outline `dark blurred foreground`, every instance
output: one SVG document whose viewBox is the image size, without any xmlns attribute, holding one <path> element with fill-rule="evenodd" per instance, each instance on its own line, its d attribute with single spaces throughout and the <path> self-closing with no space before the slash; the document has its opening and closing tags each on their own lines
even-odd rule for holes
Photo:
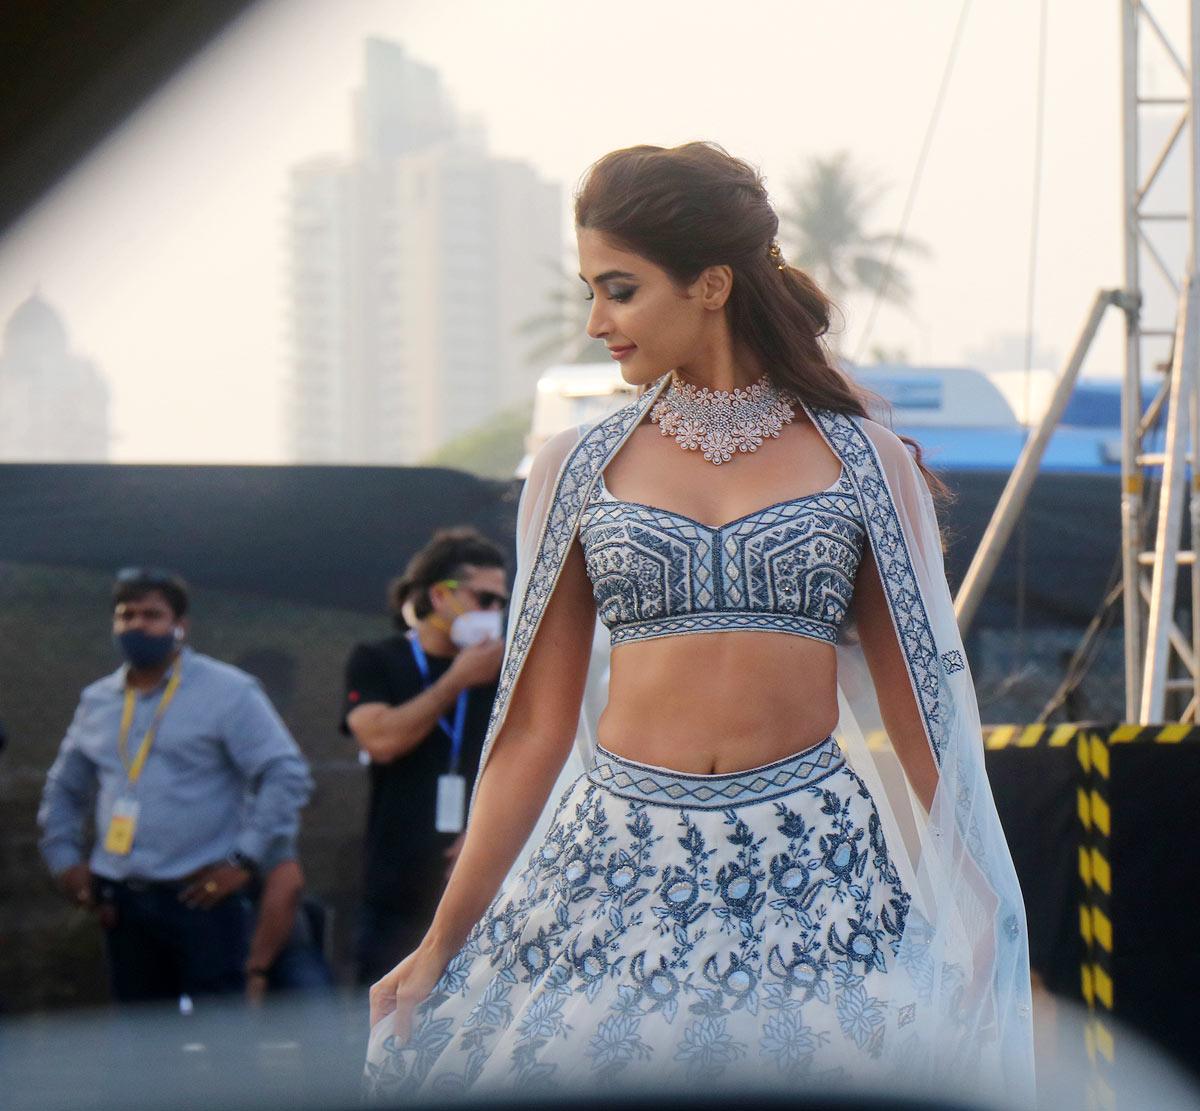
<svg viewBox="0 0 1200 1111">
<path fill-rule="evenodd" d="M 173 1008 L 102 1010 L 68 1016 L 12 1019 L 0 1025 L 0 1103 L 9 1111 L 31 1109 L 151 1111 L 186 1109 L 352 1109 L 361 1106 L 359 1085 L 367 1034 L 365 994 L 351 994 L 285 998 L 256 1012 L 239 1004 L 198 1003 L 188 1016 Z M 1040 1106 L 1065 1111 L 1096 1105 L 1097 1085 L 1108 1086 L 1115 1101 L 1101 1106 L 1169 1111 L 1200 1111 L 1200 1094 L 1162 1056 L 1125 1030 L 1118 1035 L 1118 1060 L 1097 1070 L 1082 1053 L 1085 1012 L 1060 1009 L 1057 1015 L 1043 1014 L 1039 1030 Z M 948 1098 L 943 1092 L 931 1099 L 913 1091 L 849 1092 L 806 1080 L 803 1089 L 770 1087 L 769 1078 L 755 1075 L 724 1086 L 685 1093 L 590 1091 L 573 1100 L 561 1094 L 538 1097 L 511 1093 L 454 1102 L 457 1107 L 638 1108 L 827 1108 L 831 1109 L 1006 1108 L 1013 1104 L 975 1092 Z"/>
</svg>

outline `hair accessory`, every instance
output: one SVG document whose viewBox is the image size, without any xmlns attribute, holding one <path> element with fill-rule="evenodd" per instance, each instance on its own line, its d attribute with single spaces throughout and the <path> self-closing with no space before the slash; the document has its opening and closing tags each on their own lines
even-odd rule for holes
<svg viewBox="0 0 1200 1111">
<path fill-rule="evenodd" d="M 782 272 L 787 269 L 787 264 L 785 260 L 781 249 L 777 241 L 772 239 L 768 247 L 768 255 L 773 264 Z"/>
<path fill-rule="evenodd" d="M 704 458 L 716 465 L 729 461 L 736 452 L 755 452 L 766 438 L 779 438 L 780 429 L 794 420 L 794 401 L 791 396 L 775 387 L 766 375 L 747 387 L 728 391 L 716 391 L 697 387 L 673 373 L 670 386 L 651 409 L 651 421 L 660 425 L 661 435 L 673 437 L 682 449 L 702 451 Z"/>
</svg>

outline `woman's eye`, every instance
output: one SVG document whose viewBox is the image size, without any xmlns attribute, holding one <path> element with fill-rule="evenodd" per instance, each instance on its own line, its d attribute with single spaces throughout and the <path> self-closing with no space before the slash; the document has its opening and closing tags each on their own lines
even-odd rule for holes
<svg viewBox="0 0 1200 1111">
<path fill-rule="evenodd" d="M 627 302 L 633 295 L 637 291 L 633 288 L 622 288 L 604 291 L 609 300 L 621 303 Z M 594 292 L 590 291 L 582 297 L 585 302 L 592 302 L 595 298 Z"/>
</svg>

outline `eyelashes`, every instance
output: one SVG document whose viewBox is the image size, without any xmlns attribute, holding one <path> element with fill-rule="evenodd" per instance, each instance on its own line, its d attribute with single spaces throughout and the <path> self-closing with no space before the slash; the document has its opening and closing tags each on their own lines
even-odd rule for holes
<svg viewBox="0 0 1200 1111">
<path fill-rule="evenodd" d="M 608 294 L 610 300 L 619 303 L 624 303 L 630 300 L 636 291 L 636 288 L 623 288 L 614 290 Z M 594 293 L 590 291 L 582 298 L 586 302 L 590 302 L 594 301 L 595 297 Z"/>
</svg>

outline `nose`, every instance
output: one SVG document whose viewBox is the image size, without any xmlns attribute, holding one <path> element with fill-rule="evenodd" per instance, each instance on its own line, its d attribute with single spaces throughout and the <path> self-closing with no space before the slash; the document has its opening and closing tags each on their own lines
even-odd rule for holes
<svg viewBox="0 0 1200 1111">
<path fill-rule="evenodd" d="M 592 301 L 587 323 L 586 332 L 591 339 L 602 339 L 611 332 L 611 328 L 606 318 L 604 304 L 601 298 L 597 297 Z"/>
</svg>

